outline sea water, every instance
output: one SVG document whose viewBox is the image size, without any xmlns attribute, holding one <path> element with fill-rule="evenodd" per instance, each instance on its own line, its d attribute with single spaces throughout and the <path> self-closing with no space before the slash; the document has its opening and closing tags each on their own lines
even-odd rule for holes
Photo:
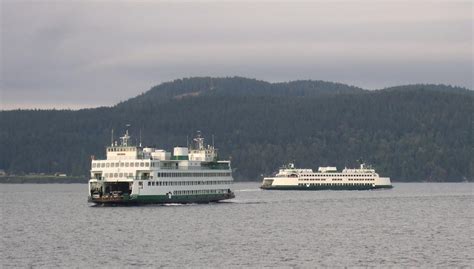
<svg viewBox="0 0 474 269">
<path fill-rule="evenodd" d="M 164 267 L 237 268 L 260 267 L 342 267 L 346 266 L 365 267 L 474 267 L 474 207 L 473 183 L 395 183 L 393 189 L 366 191 L 265 191 L 258 189 L 258 183 L 234 183 L 235 199 L 218 203 L 158 206 L 154 205 L 126 207 L 97 207 L 87 203 L 87 184 L 0 184 L 1 206 L 1 226 L 0 263 L 3 268 L 27 267 L 40 268 L 81 268 Z"/>
</svg>

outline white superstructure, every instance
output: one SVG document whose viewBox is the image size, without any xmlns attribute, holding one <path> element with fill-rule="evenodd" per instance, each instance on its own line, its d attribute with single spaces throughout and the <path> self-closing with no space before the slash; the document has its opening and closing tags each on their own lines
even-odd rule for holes
<svg viewBox="0 0 474 269">
<path fill-rule="evenodd" d="M 312 169 L 296 169 L 291 162 L 288 166 L 282 167 L 276 175 L 272 177 L 265 177 L 262 182 L 261 189 L 275 189 L 288 190 L 292 189 L 311 190 L 333 189 L 338 190 L 388 188 L 392 188 L 390 178 L 386 177 L 380 177 L 378 173 L 373 169 L 361 163 L 360 168 L 352 169 L 345 168 L 340 172 L 338 172 L 336 167 L 319 167 L 318 171 L 314 173 Z"/>
<path fill-rule="evenodd" d="M 91 178 L 89 182 L 89 201 L 97 203 L 180 203 L 216 201 L 235 197 L 231 189 L 233 181 L 230 161 L 220 161 L 217 157 L 217 149 L 210 145 L 205 146 L 204 141 L 199 132 L 194 141 L 194 145 L 190 147 L 174 147 L 173 154 L 162 149 L 151 148 L 131 145 L 128 130 L 120 139 L 120 144 L 113 142 L 106 150 L 106 160 L 92 160 L 91 167 Z"/>
</svg>

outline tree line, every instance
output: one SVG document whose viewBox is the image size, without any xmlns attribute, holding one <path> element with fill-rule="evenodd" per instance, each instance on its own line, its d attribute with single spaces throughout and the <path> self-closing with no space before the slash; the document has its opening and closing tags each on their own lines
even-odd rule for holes
<svg viewBox="0 0 474 269">
<path fill-rule="evenodd" d="M 143 145 L 152 145 L 169 150 L 176 146 L 186 146 L 186 137 L 191 138 L 195 131 L 201 130 L 209 142 L 213 134 L 221 159 L 231 158 L 235 178 L 239 180 L 260 180 L 261 175 L 269 175 L 287 162 L 295 162 L 298 167 L 317 169 L 318 166 L 355 167 L 359 159 L 373 165 L 381 175 L 389 176 L 395 181 L 473 181 L 474 175 L 472 122 L 474 96 L 471 91 L 460 88 L 440 85 L 412 85 L 373 91 L 369 91 L 341 84 L 318 81 L 304 81 L 274 84 L 261 81 L 242 78 L 190 78 L 162 84 L 141 95 L 112 107 L 78 110 L 17 110 L 0 112 L 0 168 L 10 173 L 48 173 L 63 172 L 73 175 L 88 175 L 91 155 L 101 158 L 105 157 L 105 148 L 110 142 L 110 130 L 114 129 L 116 135 L 123 132 L 126 124 L 131 124 L 130 131 L 137 141 L 140 133 Z"/>
</svg>

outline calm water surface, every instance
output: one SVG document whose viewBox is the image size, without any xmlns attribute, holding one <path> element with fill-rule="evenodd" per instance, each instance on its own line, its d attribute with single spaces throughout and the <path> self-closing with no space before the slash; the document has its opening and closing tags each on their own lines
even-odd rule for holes
<svg viewBox="0 0 474 269">
<path fill-rule="evenodd" d="M 393 190 L 361 191 L 324 191 L 308 192 L 286 191 L 260 191 L 257 183 L 236 183 L 236 199 L 216 204 L 125 207 L 93 207 L 87 203 L 87 184 L 8 185 L 0 183 L 1 207 L 1 226 L 0 263 L 3 268 L 23 267 L 66 268 L 168 267 L 235 268 L 258 267 L 340 267 L 345 266 L 368 267 L 474 267 L 474 225 L 474 184 L 464 183 L 398 183 Z"/>
</svg>

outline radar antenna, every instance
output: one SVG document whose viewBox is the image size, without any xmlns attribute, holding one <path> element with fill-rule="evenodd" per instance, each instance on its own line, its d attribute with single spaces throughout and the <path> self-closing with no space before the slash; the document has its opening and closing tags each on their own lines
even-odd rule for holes
<svg viewBox="0 0 474 269">
<path fill-rule="evenodd" d="M 140 127 L 139 138 L 139 147 L 142 147 L 142 130 Z"/>
<path fill-rule="evenodd" d="M 127 128 L 124 136 L 120 137 L 121 141 L 121 146 L 128 146 L 130 137 L 128 131 L 128 129 L 131 125 L 130 124 L 126 124 L 126 126 Z"/>
<path fill-rule="evenodd" d="M 205 149 L 204 148 L 204 139 L 201 135 L 201 130 L 200 132 L 198 129 L 196 138 L 192 139 L 194 140 L 196 145 L 196 149 L 201 150 Z"/>
<path fill-rule="evenodd" d="M 111 146 L 114 146 L 114 129 L 111 129 Z"/>
</svg>

